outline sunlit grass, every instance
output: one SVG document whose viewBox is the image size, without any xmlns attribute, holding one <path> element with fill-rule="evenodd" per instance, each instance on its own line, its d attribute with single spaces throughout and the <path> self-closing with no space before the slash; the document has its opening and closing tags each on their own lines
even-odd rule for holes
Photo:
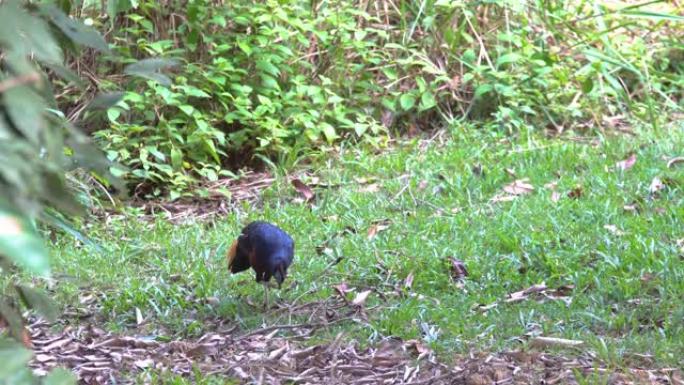
<svg viewBox="0 0 684 385">
<path fill-rule="evenodd" d="M 626 365 L 633 353 L 651 354 L 658 365 L 681 365 L 684 354 L 684 262 L 678 241 L 684 238 L 684 166 L 667 168 L 666 159 L 682 154 L 684 135 L 677 131 L 658 136 L 610 139 L 595 145 L 570 141 L 525 140 L 518 144 L 473 134 L 452 134 L 449 140 L 426 143 L 416 140 L 404 142 L 381 154 L 356 149 L 311 165 L 313 173 L 330 187 L 316 188 L 317 200 L 312 206 L 294 200 L 298 193 L 282 178 L 264 193 L 264 206 L 244 204 L 240 210 L 208 223 L 174 225 L 162 218 L 146 223 L 128 215 L 89 225 L 89 235 L 99 241 L 107 251 L 100 255 L 64 236 L 53 247 L 57 272 L 72 278 L 61 280 L 57 293 L 65 303 L 76 303 L 83 292 L 102 292 L 102 315 L 110 328 L 133 332 L 152 331 L 169 336 L 195 336 L 213 328 L 217 316 L 244 331 L 265 325 L 302 321 L 304 316 L 289 318 L 277 313 L 264 313 L 246 302 L 260 303 L 263 293 L 251 273 L 229 276 L 224 257 L 226 249 L 244 224 L 257 218 L 273 221 L 291 233 L 297 244 L 296 258 L 284 290 L 276 294 L 277 301 L 305 303 L 336 295 L 333 286 L 342 283 L 358 290 L 374 289 L 366 305 L 379 307 L 369 313 L 369 325 L 340 324 L 315 336 L 321 340 L 342 331 L 366 344 L 388 335 L 426 340 L 445 359 L 456 352 L 521 348 L 529 334 L 584 340 L 607 364 Z M 507 295 L 544 282 L 550 289 L 575 285 L 567 300 L 504 302 Z M 527 177 L 536 191 L 508 202 L 490 202 L 507 183 Z M 461 288 L 450 277 L 448 256 L 463 260 L 470 274 Z M 632 168 L 621 172 L 614 166 L 634 151 L 638 159 Z M 649 193 L 649 186 L 657 175 L 666 185 L 656 196 Z M 368 228 L 380 221 L 388 226 L 369 240 Z M 545 184 L 556 181 L 560 198 L 556 203 Z M 145 318 L 145 324 L 136 327 L 136 307 Z M 414 276 L 411 288 L 404 287 L 407 276 Z M 571 189 L 581 193 L 576 198 L 567 197 Z M 497 307 L 481 309 L 498 301 Z"/>
</svg>

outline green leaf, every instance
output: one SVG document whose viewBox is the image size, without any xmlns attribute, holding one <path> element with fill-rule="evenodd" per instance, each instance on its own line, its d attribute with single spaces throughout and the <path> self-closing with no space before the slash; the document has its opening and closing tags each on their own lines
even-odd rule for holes
<svg viewBox="0 0 684 385">
<path fill-rule="evenodd" d="M 328 142 L 332 142 L 339 137 L 336 132 L 334 127 L 331 125 L 327 123 L 322 123 L 322 130 L 325 137 Z"/>
<path fill-rule="evenodd" d="M 181 170 L 182 168 L 182 152 L 178 149 L 176 147 L 172 147 L 171 150 L 170 154 L 171 160 L 172 165 L 175 170 Z"/>
<path fill-rule="evenodd" d="M 12 341 L 0 337 L 0 362 L 3 362 L 0 366 L 0 379 L 5 379 L 13 377 L 16 373 L 25 367 L 28 363 L 32 356 L 32 352 L 31 351 Z"/>
<path fill-rule="evenodd" d="M 586 94 L 588 94 L 593 90 L 594 84 L 593 80 L 590 78 L 586 78 L 581 84 L 582 92 Z"/>
<path fill-rule="evenodd" d="M 475 90 L 474 98 L 479 98 L 487 94 L 493 90 L 493 86 L 489 84 L 480 84 Z"/>
<path fill-rule="evenodd" d="M 58 76 L 64 80 L 72 83 L 76 86 L 82 89 L 85 88 L 86 83 L 75 73 L 66 67 L 60 64 L 48 63 L 43 64 L 52 71 Z"/>
<path fill-rule="evenodd" d="M 128 10 L 131 8 L 131 4 L 130 0 L 109 0 L 105 3 L 107 3 L 107 13 L 110 21 L 113 25 L 117 14 Z"/>
<path fill-rule="evenodd" d="M 104 38 L 95 30 L 67 16 L 58 8 L 51 4 L 41 4 L 39 8 L 42 14 L 46 16 L 66 35 L 74 42 L 103 52 L 109 51 L 108 45 Z"/>
<path fill-rule="evenodd" d="M 123 92 L 113 92 L 109 93 L 105 93 L 97 95 L 88 105 L 87 110 L 95 110 L 99 109 L 102 110 L 106 110 L 116 105 L 123 98 L 124 94 Z"/>
<path fill-rule="evenodd" d="M 178 108 L 187 115 L 191 117 L 194 111 L 194 107 L 190 105 L 182 105 L 178 106 Z"/>
<path fill-rule="evenodd" d="M 243 40 L 238 40 L 237 44 L 240 49 L 248 56 L 250 56 L 252 52 L 252 49 L 247 41 Z"/>
<path fill-rule="evenodd" d="M 403 94 L 402 94 L 399 100 L 400 105 L 403 110 L 407 111 L 414 107 L 416 100 L 416 98 L 414 94 L 410 93 L 405 93 Z"/>
<path fill-rule="evenodd" d="M 43 381 L 43 385 L 75 385 L 77 380 L 73 373 L 66 369 L 62 368 L 55 368 L 45 377 Z"/>
<path fill-rule="evenodd" d="M 153 80 L 165 86 L 170 86 L 172 82 L 167 76 L 159 72 L 160 71 L 177 66 L 180 62 L 174 59 L 158 58 L 152 58 L 148 59 L 145 59 L 129 65 L 124 69 L 124 73 Z"/>
<path fill-rule="evenodd" d="M 28 224 L 27 220 L 5 209 L 0 208 L 0 254 L 5 256 L 19 265 L 29 270 L 34 273 L 45 276 L 49 274 L 49 263 L 48 254 L 41 239 Z"/>
<path fill-rule="evenodd" d="M 437 102 L 434 96 L 430 91 L 425 91 L 421 96 L 421 101 L 419 109 L 420 111 L 424 111 L 432 108 L 436 106 Z"/>
<path fill-rule="evenodd" d="M 280 90 L 279 84 L 275 78 L 269 75 L 265 74 L 261 74 L 262 84 L 264 87 L 273 89 Z"/>
<path fill-rule="evenodd" d="M 4 300 L 3 297 L 0 297 L 0 319 L 4 319 L 8 324 L 10 333 L 16 341 L 22 341 L 23 337 L 24 330 L 24 323 L 21 315 L 19 311 Z"/>
<path fill-rule="evenodd" d="M 16 285 L 16 289 L 23 303 L 29 308 L 36 310 L 50 322 L 54 322 L 59 315 L 59 311 L 54 301 L 50 297 L 40 290 L 24 285 Z"/>
<path fill-rule="evenodd" d="M 20 86 L 11 88 L 3 93 L 3 98 L 9 117 L 17 128 L 24 136 L 28 140 L 35 145 L 40 145 L 40 133 L 44 128 L 44 124 L 43 113 L 46 107 L 44 100 L 28 86 Z"/>
<path fill-rule="evenodd" d="M 34 55 L 40 61 L 51 63 L 61 63 L 63 60 L 62 52 L 49 30 L 47 23 L 43 20 L 30 14 L 20 6 L 21 2 L 17 0 L 11 0 L 0 3 L 0 42 L 2 46 L 15 53 L 24 56 Z"/>
<path fill-rule="evenodd" d="M 257 60 L 256 66 L 259 70 L 263 71 L 275 77 L 280 76 L 280 72 L 279 68 L 274 65 L 270 62 L 262 60 L 258 61 Z"/>
<path fill-rule="evenodd" d="M 511 63 L 515 63 L 520 60 L 522 56 L 516 53 L 511 53 L 503 55 L 497 59 L 496 63 L 496 67 L 498 68 L 503 65 L 506 64 Z"/>
<path fill-rule="evenodd" d="M 41 220 L 49 225 L 59 229 L 65 232 L 85 245 L 91 247 L 96 251 L 103 254 L 104 249 L 97 243 L 76 229 L 77 228 L 59 213 L 51 209 L 49 209 L 42 212 L 40 218 Z"/>
</svg>

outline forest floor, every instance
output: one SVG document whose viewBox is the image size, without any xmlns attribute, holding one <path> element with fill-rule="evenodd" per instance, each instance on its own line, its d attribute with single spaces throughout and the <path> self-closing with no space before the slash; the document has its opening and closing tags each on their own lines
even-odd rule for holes
<svg viewBox="0 0 684 385">
<path fill-rule="evenodd" d="M 150 204 L 127 208 L 123 214 L 104 213 L 80 225 L 100 248 L 58 234 L 53 247 L 55 280 L 43 281 L 67 310 L 56 326 L 35 319 L 30 329 L 36 354 L 32 364 L 37 371 L 58 365 L 75 369 L 84 383 L 257 383 L 556 384 L 682 383 L 684 338 L 684 133 L 677 128 L 601 139 L 578 137 L 551 140 L 533 136 L 515 139 L 455 131 L 397 142 L 385 149 L 352 149 L 322 154 L 301 172 L 288 175 L 273 171 L 208 186 L 210 199 Z M 271 307 L 262 310 L 263 289 L 250 274 L 229 275 L 224 254 L 244 224 L 257 219 L 273 221 L 289 232 L 296 241 L 296 258 L 282 291 L 272 291 Z"/>
</svg>

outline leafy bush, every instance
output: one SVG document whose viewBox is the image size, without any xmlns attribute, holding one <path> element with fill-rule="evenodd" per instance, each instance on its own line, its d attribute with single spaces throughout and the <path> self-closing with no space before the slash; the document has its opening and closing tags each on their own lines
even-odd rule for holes
<svg viewBox="0 0 684 385">
<path fill-rule="evenodd" d="M 60 213 L 73 214 L 83 213 L 83 207 L 67 182 L 66 172 L 81 168 L 89 170 L 104 183 L 117 181 L 109 172 L 110 163 L 88 138 L 66 120 L 56 104 L 50 80 L 59 77 L 69 83 L 80 83 L 78 77 L 63 65 L 66 47 L 75 50 L 78 45 L 101 51 L 109 50 L 106 41 L 95 31 L 69 18 L 58 8 L 51 4 L 25 5 L 16 0 L 0 2 L 0 162 L 0 286 L 0 363 L 0 384 L 32 384 L 36 383 L 26 365 L 32 353 L 5 338 L 6 330 L 15 340 L 30 344 L 29 337 L 24 327 L 21 312 L 22 306 L 35 310 L 49 320 L 54 320 L 58 314 L 56 307 L 44 292 L 21 282 L 17 273 L 19 269 L 38 276 L 46 276 L 50 274 L 49 258 L 36 225 L 38 219 L 68 229 Z M 43 383 L 56 384 L 73 383 L 73 377 L 67 372 L 58 370 L 47 376 Z M 106 100 L 117 102 L 111 95 L 103 95 L 93 103 L 107 108 Z"/>
<path fill-rule="evenodd" d="M 367 141 L 377 146 L 390 131 L 409 132 L 469 118 L 486 128 L 516 132 L 533 128 L 556 133 L 606 127 L 605 116 L 644 119 L 657 126 L 661 109 L 681 109 L 681 69 L 666 51 L 682 44 L 675 38 L 681 31 L 680 18 L 667 10 L 647 12 L 636 6 L 616 10 L 585 2 L 546 1 L 542 2 L 429 0 L 388 2 L 300 1 L 258 3 L 236 0 L 222 5 L 195 0 L 182 9 L 147 1 L 125 5 L 112 39 L 121 55 L 131 58 L 153 55 L 178 58 L 187 63 L 169 85 L 153 80 L 129 84 L 124 101 L 108 113 L 108 126 L 95 134 L 110 157 L 131 167 L 130 181 L 154 187 L 153 196 L 170 190 L 172 198 L 180 195 L 201 180 L 214 180 L 257 157 L 274 157 L 298 149 L 321 149 L 340 140 Z"/>
</svg>

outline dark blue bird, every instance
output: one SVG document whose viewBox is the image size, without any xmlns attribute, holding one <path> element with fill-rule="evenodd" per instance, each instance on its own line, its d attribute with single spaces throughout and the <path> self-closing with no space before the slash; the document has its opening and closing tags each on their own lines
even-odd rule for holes
<svg viewBox="0 0 684 385">
<path fill-rule="evenodd" d="M 227 256 L 229 270 L 234 274 L 247 270 L 251 267 L 256 272 L 256 281 L 263 283 L 265 290 L 265 298 L 264 307 L 268 306 L 268 285 L 271 277 L 275 278 L 279 288 L 280 288 L 287 275 L 287 271 L 294 258 L 294 240 L 284 231 L 271 223 L 256 221 L 247 225 L 242 231 L 240 235 L 232 244 Z"/>
</svg>

